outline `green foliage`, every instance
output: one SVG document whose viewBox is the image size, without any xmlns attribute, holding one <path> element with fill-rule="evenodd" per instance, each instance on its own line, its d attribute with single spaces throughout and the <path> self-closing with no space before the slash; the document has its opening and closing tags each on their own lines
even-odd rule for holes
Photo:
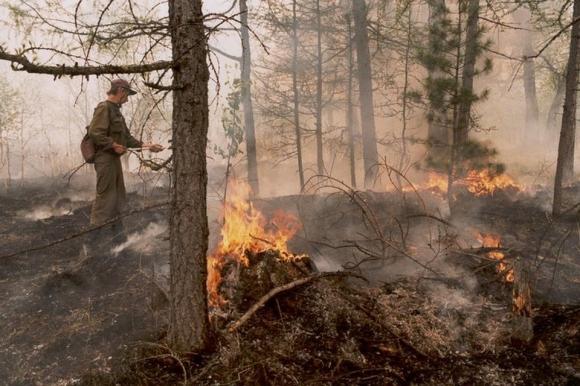
<svg viewBox="0 0 580 386">
<path fill-rule="evenodd" d="M 494 160 L 498 154 L 498 150 L 488 144 L 471 139 L 464 143 L 456 149 L 456 158 L 462 161 L 454 165 L 454 176 L 460 178 L 466 176 L 469 171 L 488 169 L 492 174 L 497 175 L 502 174 L 505 170 L 505 165 Z M 448 171 L 451 158 L 450 147 L 446 147 L 437 152 L 430 152 L 426 159 L 426 166 L 430 169 L 442 171 Z"/>
<path fill-rule="evenodd" d="M 222 117 L 222 128 L 223 126 L 225 136 L 228 141 L 227 149 L 223 149 L 216 145 L 214 145 L 214 153 L 225 159 L 234 157 L 242 151 L 238 149 L 244 138 L 244 129 L 241 120 L 240 115 L 241 93 L 243 85 L 241 79 L 235 79 L 232 85 L 232 89 L 226 99 L 227 106 L 224 107 Z"/>
<path fill-rule="evenodd" d="M 423 95 L 429 107 L 427 114 L 428 122 L 438 127 L 440 138 L 430 138 L 427 144 L 429 151 L 426 163 L 428 167 L 443 171 L 449 170 L 450 162 L 457 163 L 453 167 L 455 174 L 464 172 L 468 170 L 485 168 L 496 164 L 490 160 L 496 155 L 496 150 L 473 140 L 466 140 L 462 133 L 477 125 L 477 117 L 473 116 L 471 106 L 487 98 L 489 93 L 487 89 L 478 93 L 469 87 L 464 87 L 462 76 L 469 60 L 468 55 L 475 58 L 476 67 L 472 70 L 474 77 L 490 72 L 492 68 L 491 59 L 478 60 L 491 45 L 491 41 L 483 39 L 484 28 L 477 27 L 474 39 L 466 41 L 468 28 L 469 12 L 477 12 L 477 9 L 469 9 L 469 1 L 460 2 L 457 9 L 459 15 L 453 14 L 443 1 L 429 0 L 431 8 L 431 19 L 428 25 L 426 44 L 418 49 L 418 60 L 427 71 L 427 76 L 423 84 Z M 461 111 L 470 111 L 470 118 L 461 120 Z M 444 137 L 454 137 L 454 142 L 450 144 Z M 414 95 L 420 95 L 419 90 Z"/>
</svg>

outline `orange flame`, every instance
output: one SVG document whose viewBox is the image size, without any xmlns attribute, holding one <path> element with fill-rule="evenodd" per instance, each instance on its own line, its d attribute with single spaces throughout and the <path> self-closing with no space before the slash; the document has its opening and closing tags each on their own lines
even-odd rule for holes
<svg viewBox="0 0 580 386">
<path fill-rule="evenodd" d="M 426 188 L 432 190 L 437 190 L 442 193 L 446 193 L 448 185 L 448 177 L 442 174 L 433 172 L 429 172 L 428 176 L 428 180 L 426 184 Z"/>
<path fill-rule="evenodd" d="M 510 269 L 504 261 L 505 257 L 504 253 L 500 251 L 491 251 L 486 254 L 488 258 L 499 261 L 499 262 L 496 268 L 498 273 L 502 274 L 505 281 L 510 283 L 514 281 L 515 278 L 513 269 Z M 501 244 L 501 236 L 496 234 L 488 233 L 478 233 L 477 238 L 484 248 L 500 248 Z"/>
<path fill-rule="evenodd" d="M 247 251 L 257 252 L 271 249 L 278 251 L 283 260 L 290 260 L 298 257 L 288 251 L 287 242 L 301 229 L 301 225 L 296 217 L 288 213 L 278 210 L 270 221 L 267 221 L 261 212 L 257 210 L 249 200 L 251 189 L 246 183 L 234 180 L 229 182 L 227 199 L 222 209 L 224 222 L 221 232 L 221 240 L 215 249 L 208 257 L 208 273 L 207 286 L 210 305 L 219 306 L 227 302 L 219 295 L 219 288 L 222 282 L 221 272 L 226 263 L 235 262 L 246 267 L 250 264 L 246 254 Z"/>
<path fill-rule="evenodd" d="M 478 197 L 488 195 L 493 195 L 496 190 L 503 190 L 509 188 L 514 188 L 521 191 L 521 186 L 516 183 L 511 177 L 506 174 L 498 174 L 492 173 L 488 168 L 480 171 L 473 170 L 469 171 L 468 175 L 465 179 L 468 191 Z"/>
<path fill-rule="evenodd" d="M 456 186 L 463 186 L 471 193 L 477 197 L 492 195 L 497 191 L 512 188 L 520 191 L 524 188 L 515 182 L 508 174 L 496 174 L 489 169 L 485 169 L 480 171 L 474 170 L 469 171 L 467 177 L 455 181 Z M 447 175 L 435 172 L 429 172 L 427 182 L 418 187 L 440 194 L 447 193 L 448 179 Z"/>
</svg>

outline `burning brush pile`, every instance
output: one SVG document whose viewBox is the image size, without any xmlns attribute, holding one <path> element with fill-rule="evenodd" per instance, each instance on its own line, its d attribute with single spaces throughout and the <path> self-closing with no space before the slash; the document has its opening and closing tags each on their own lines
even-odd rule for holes
<svg viewBox="0 0 580 386">
<path fill-rule="evenodd" d="M 216 311 L 239 310 L 250 305 L 274 287 L 282 285 L 307 274 L 311 271 L 308 256 L 292 254 L 288 249 L 288 242 L 300 229 L 301 225 L 296 217 L 281 210 L 277 211 L 271 219 L 267 219 L 250 201 L 250 189 L 247 184 L 234 180 L 229 182 L 227 199 L 223 207 L 223 225 L 221 229 L 221 239 L 215 250 L 208 256 L 208 292 L 210 306 Z"/>
</svg>

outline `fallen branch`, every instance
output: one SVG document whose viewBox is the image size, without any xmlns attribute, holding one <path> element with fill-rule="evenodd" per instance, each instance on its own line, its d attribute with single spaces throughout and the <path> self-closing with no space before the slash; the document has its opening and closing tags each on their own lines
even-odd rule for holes
<svg viewBox="0 0 580 386">
<path fill-rule="evenodd" d="M 304 285 L 316 280 L 327 277 L 339 276 L 348 276 L 361 278 L 361 277 L 352 273 L 339 271 L 340 272 L 331 272 L 321 273 L 299 279 L 273 289 L 263 296 L 241 317 L 228 328 L 229 332 L 233 332 L 240 328 L 244 324 L 263 306 L 270 300 L 279 294 Z"/>
</svg>

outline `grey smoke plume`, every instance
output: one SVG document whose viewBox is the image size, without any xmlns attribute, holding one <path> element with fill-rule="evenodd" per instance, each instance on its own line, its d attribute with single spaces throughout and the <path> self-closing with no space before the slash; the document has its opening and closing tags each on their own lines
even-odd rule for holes
<svg viewBox="0 0 580 386">
<path fill-rule="evenodd" d="M 118 256 L 120 252 L 129 249 L 141 253 L 151 253 L 160 241 L 158 236 L 167 231 L 167 224 L 155 223 L 151 223 L 142 231 L 133 233 L 129 235 L 127 241 L 113 248 L 112 253 L 113 256 Z"/>
</svg>

